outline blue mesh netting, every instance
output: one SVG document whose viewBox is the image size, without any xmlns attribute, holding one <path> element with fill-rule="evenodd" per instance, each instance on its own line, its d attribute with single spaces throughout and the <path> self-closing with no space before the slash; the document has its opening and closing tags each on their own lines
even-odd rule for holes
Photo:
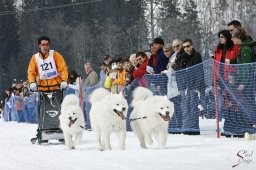
<svg viewBox="0 0 256 170">
<path fill-rule="evenodd" d="M 246 132 L 255 133 L 256 129 L 252 126 L 256 124 L 256 115 L 255 92 L 255 63 L 228 65 L 214 61 L 213 63 L 214 73 L 213 77 L 216 82 L 216 89 L 217 93 L 219 117 L 224 119 L 224 124 L 223 131 L 228 135 L 238 135 L 243 134 Z"/>
<path fill-rule="evenodd" d="M 127 100 L 129 105 L 127 124 L 127 130 L 131 130 L 129 122 L 129 116 L 132 110 L 131 103 L 133 91 L 136 87 L 141 86 L 148 88 L 156 95 L 167 95 L 170 100 L 174 103 L 174 114 L 169 125 L 169 132 L 175 132 L 207 130 L 217 130 L 217 124 L 215 129 L 200 129 L 199 121 L 218 118 L 218 120 L 223 122 L 222 132 L 233 135 L 238 134 L 243 134 L 246 132 L 255 133 L 256 129 L 252 126 L 256 125 L 256 103 L 255 84 L 256 70 L 255 63 L 239 65 L 226 65 L 213 60 L 208 60 L 195 66 L 174 72 L 173 70 L 168 70 L 161 74 L 153 75 L 146 74 L 140 79 L 136 79 L 129 85 L 124 88 L 122 93 Z M 91 105 L 88 101 L 90 94 L 101 85 L 98 84 L 92 87 L 87 87 L 83 85 L 82 91 L 83 99 L 83 109 L 87 126 L 87 128 L 91 128 L 89 114 Z M 24 103 L 24 111 L 25 121 L 33 123 L 36 122 L 35 112 L 37 107 L 36 104 L 36 97 L 30 97 Z M 16 120 L 15 109 L 15 102 L 11 96 L 4 107 L 4 121 Z M 74 90 L 66 90 L 64 94 L 75 93 Z M 215 123 L 215 121 L 211 121 L 211 123 Z"/>
</svg>

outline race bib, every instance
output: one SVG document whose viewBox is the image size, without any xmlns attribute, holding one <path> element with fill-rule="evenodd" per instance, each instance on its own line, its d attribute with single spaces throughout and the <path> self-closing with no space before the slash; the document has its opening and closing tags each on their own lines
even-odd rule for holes
<svg viewBox="0 0 256 170">
<path fill-rule="evenodd" d="M 41 57 L 40 59 L 39 53 L 35 54 L 36 60 L 38 67 L 39 72 L 39 76 L 41 80 L 50 79 L 57 77 L 58 74 L 57 71 L 54 59 L 53 58 L 53 54 L 54 50 L 50 50 L 49 53 L 49 54 L 48 58 L 44 60 Z"/>
</svg>

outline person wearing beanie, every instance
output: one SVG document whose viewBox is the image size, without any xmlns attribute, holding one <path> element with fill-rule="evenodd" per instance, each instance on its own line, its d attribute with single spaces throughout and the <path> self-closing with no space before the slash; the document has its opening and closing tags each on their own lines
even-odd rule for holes
<svg viewBox="0 0 256 170">
<path fill-rule="evenodd" d="M 155 87 L 159 93 L 160 94 L 166 94 L 167 92 L 167 87 L 168 79 L 166 75 L 161 75 L 162 71 L 167 70 L 167 66 L 169 61 L 169 58 L 165 55 L 163 50 L 164 44 L 164 42 L 162 38 L 155 38 L 152 43 L 153 45 L 153 49 L 155 49 L 156 53 L 156 63 L 154 68 L 153 66 L 154 73 L 158 75 L 154 75 L 155 83 L 152 83 L 157 87 Z M 161 83 L 161 84 L 159 83 L 160 81 Z"/>
<path fill-rule="evenodd" d="M 164 42 L 162 38 L 158 37 L 159 38 L 155 38 L 152 43 L 154 44 L 154 43 L 162 45 L 164 45 Z"/>
<path fill-rule="evenodd" d="M 169 61 L 169 60 L 165 55 L 163 50 L 164 42 L 162 38 L 155 38 L 152 43 L 153 44 L 153 48 L 157 51 L 156 56 L 156 64 L 154 69 L 155 73 L 155 74 L 159 74 L 163 71 L 167 69 L 166 67 Z"/>
</svg>

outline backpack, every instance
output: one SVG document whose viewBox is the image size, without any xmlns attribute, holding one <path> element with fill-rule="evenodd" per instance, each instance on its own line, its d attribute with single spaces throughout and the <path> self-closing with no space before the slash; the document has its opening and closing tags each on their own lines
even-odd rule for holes
<svg viewBox="0 0 256 170">
<path fill-rule="evenodd" d="M 253 41 L 250 45 L 250 46 L 252 50 L 253 55 L 252 60 L 252 62 L 256 62 L 256 41 Z"/>
</svg>

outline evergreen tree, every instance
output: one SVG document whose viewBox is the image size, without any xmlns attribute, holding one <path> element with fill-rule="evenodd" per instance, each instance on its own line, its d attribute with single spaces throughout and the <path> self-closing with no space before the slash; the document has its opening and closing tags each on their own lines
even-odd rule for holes
<svg viewBox="0 0 256 170">
<path fill-rule="evenodd" d="M 181 14 L 179 7 L 180 4 L 179 4 L 178 0 L 163 0 L 160 9 L 159 7 L 160 11 L 160 16 L 163 18 L 179 18 Z"/>
<path fill-rule="evenodd" d="M 0 16 L 0 23 L 2 23 L 0 27 L 0 39 L 1 43 L 0 52 L 0 62 L 1 76 L 0 74 L 1 79 L 0 88 L 4 88 L 9 87 L 12 82 L 13 77 L 12 76 L 15 72 L 19 77 L 21 73 L 17 72 L 18 71 L 16 66 L 12 67 L 8 66 L 11 64 L 11 58 L 15 58 L 20 64 L 21 60 L 21 59 L 18 55 L 18 51 L 19 45 L 18 41 L 17 28 L 17 24 L 16 13 L 14 4 L 14 0 L 2 0 L 4 1 L 0 1 L 0 11 L 2 11 L 1 15 Z M 5 11 L 10 11 L 8 12 L 3 12 Z"/>
<path fill-rule="evenodd" d="M 183 22 L 183 27 L 182 32 L 183 32 L 182 36 L 184 40 L 184 38 L 188 38 L 192 39 L 197 50 L 201 50 L 200 41 L 201 38 L 199 17 L 198 16 L 198 12 L 196 9 L 197 6 L 193 0 L 188 0 L 184 7 L 185 12 L 182 14 Z"/>
<path fill-rule="evenodd" d="M 179 0 L 163 0 L 161 5 L 163 6 L 158 10 L 160 10 L 161 24 L 162 33 L 161 34 L 165 41 L 166 42 L 170 43 L 173 39 L 179 38 L 180 40 L 180 35 L 182 34 L 182 30 L 181 28 L 183 24 L 182 19 L 182 15 L 180 11 L 180 5 L 178 1 Z"/>
</svg>

